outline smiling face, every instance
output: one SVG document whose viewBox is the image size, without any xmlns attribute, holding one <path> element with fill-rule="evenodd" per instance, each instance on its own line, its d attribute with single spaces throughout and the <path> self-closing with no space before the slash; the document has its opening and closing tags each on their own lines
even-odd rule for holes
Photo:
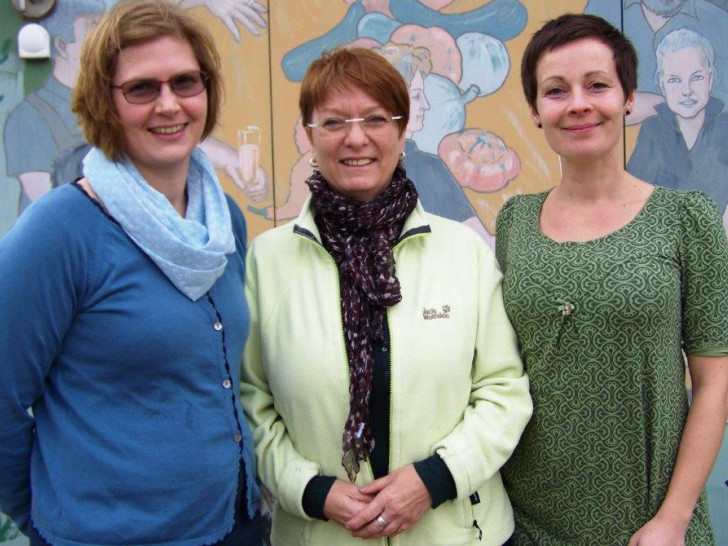
<svg viewBox="0 0 728 546">
<path fill-rule="evenodd" d="M 538 62 L 536 73 L 537 90 L 536 109 L 531 112 L 534 121 L 542 124 L 549 145 L 559 156 L 577 161 L 595 159 L 617 154 L 617 146 L 623 130 L 623 120 L 626 109 L 631 109 L 634 101 L 633 95 L 626 101 L 615 67 L 612 50 L 602 42 L 589 38 L 572 42 L 544 54 Z"/>
<path fill-rule="evenodd" d="M 701 49 L 692 47 L 665 54 L 663 61 L 663 70 L 660 82 L 667 105 L 672 112 L 683 118 L 693 118 L 703 110 L 709 101 L 713 81 L 712 74 Z"/>
<path fill-rule="evenodd" d="M 172 92 L 168 84 L 162 84 L 157 99 L 145 104 L 132 104 L 127 101 L 120 89 L 112 89 L 114 105 L 120 119 L 126 152 L 137 168 L 147 180 L 161 177 L 186 175 L 191 152 L 201 139 L 207 115 L 207 91 L 191 97 L 179 97 Z M 189 42 L 172 36 L 163 36 L 154 40 L 124 48 L 119 54 L 111 85 L 120 85 L 129 81 L 147 79 L 166 81 L 178 75 L 201 70 Z"/>
<path fill-rule="evenodd" d="M 321 138 L 322 134 L 317 128 L 307 130 L 320 171 L 334 191 L 349 198 L 362 201 L 371 201 L 383 192 L 390 183 L 404 145 L 405 134 L 400 132 L 395 122 L 389 122 L 384 129 L 371 133 L 365 132 L 360 123 L 348 123 L 345 134 L 332 138 Z M 312 123 L 320 124 L 328 118 L 349 119 L 377 115 L 388 117 L 399 114 L 389 112 L 376 100 L 354 86 L 343 91 L 332 91 L 325 101 L 313 109 Z"/>
<path fill-rule="evenodd" d="M 424 118 L 426 111 L 430 109 L 430 105 L 425 96 L 424 83 L 424 77 L 422 71 L 417 71 L 409 85 L 410 109 L 410 118 L 406 130 L 407 138 L 410 138 L 412 134 L 422 129 L 424 125 Z"/>
</svg>

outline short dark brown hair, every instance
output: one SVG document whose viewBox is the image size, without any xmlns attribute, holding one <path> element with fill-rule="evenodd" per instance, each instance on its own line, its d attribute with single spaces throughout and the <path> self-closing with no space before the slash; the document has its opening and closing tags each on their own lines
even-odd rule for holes
<svg viewBox="0 0 728 546">
<path fill-rule="evenodd" d="M 312 121 L 313 110 L 328 99 L 332 92 L 341 92 L 351 88 L 358 88 L 376 100 L 393 115 L 403 116 L 397 122 L 400 135 L 405 131 L 409 119 L 410 103 L 408 86 L 398 71 L 383 57 L 374 51 L 364 48 L 342 48 L 330 52 L 326 52 L 309 66 L 302 81 L 299 100 L 299 106 L 304 126 Z"/>
<path fill-rule="evenodd" d="M 170 36 L 188 41 L 202 70 L 208 75 L 207 87 L 207 117 L 202 135 L 203 139 L 211 133 L 218 121 L 223 95 L 223 89 L 220 68 L 220 59 L 211 34 L 195 17 L 180 7 L 164 0 L 123 0 L 110 9 L 85 39 L 81 50 L 79 75 L 73 91 L 72 110 L 76 115 L 87 141 L 93 146 L 98 148 L 112 161 L 122 157 L 126 152 L 120 120 L 112 99 L 111 84 L 120 51 L 126 47 L 150 41 L 163 36 Z"/>
<path fill-rule="evenodd" d="M 532 37 L 525 50 L 521 64 L 521 79 L 524 93 L 529 106 L 536 111 L 537 86 L 536 71 L 541 57 L 546 53 L 578 40 L 592 38 L 602 42 L 612 50 L 616 71 L 626 100 L 633 94 L 637 84 L 637 54 L 631 42 L 616 28 L 601 17 L 588 14 L 565 14 L 557 18 L 547 21 Z"/>
</svg>

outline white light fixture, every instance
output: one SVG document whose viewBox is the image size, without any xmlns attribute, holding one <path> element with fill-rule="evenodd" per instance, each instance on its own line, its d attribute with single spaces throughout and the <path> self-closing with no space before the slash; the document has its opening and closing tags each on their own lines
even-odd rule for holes
<svg viewBox="0 0 728 546">
<path fill-rule="evenodd" d="M 39 59 L 50 58 L 50 37 L 47 31 L 40 25 L 34 23 L 30 23 L 23 26 L 20 30 L 18 36 L 18 50 L 20 58 L 29 59 Z"/>
</svg>

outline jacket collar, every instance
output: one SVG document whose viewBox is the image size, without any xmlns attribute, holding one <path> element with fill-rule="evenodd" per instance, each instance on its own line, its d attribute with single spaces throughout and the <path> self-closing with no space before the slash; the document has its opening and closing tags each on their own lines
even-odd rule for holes
<svg viewBox="0 0 728 546">
<path fill-rule="evenodd" d="M 697 9 L 695 4 L 695 0 L 687 0 L 682 7 L 677 15 L 683 15 L 697 19 Z M 623 5 L 625 9 L 633 6 L 636 4 L 641 10 L 641 0 L 624 0 Z"/>
<path fill-rule="evenodd" d="M 310 195 L 304 203 L 301 211 L 294 223 L 293 232 L 313 240 L 321 244 L 320 234 L 314 219 L 315 214 L 311 204 L 312 197 Z M 419 199 L 418 200 L 415 208 L 405 221 L 402 232 L 398 242 L 411 235 L 431 232 L 429 222 L 424 209 Z"/>
</svg>

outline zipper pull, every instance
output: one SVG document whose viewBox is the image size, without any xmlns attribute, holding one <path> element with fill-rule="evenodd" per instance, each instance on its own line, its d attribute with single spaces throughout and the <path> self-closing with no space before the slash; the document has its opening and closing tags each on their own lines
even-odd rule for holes
<svg viewBox="0 0 728 546">
<path fill-rule="evenodd" d="M 482 541 L 483 532 L 479 526 L 476 519 L 473 520 L 473 525 L 478 531 L 478 540 L 481 541 Z"/>
</svg>

